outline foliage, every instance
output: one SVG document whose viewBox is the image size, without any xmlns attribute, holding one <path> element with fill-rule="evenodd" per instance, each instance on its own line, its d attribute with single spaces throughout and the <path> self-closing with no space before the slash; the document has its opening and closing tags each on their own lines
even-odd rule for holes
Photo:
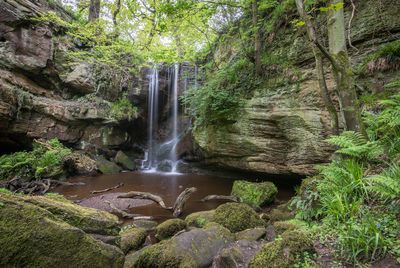
<svg viewBox="0 0 400 268">
<path fill-rule="evenodd" d="M 373 175 L 368 177 L 369 182 L 370 181 L 371 185 L 367 187 L 370 191 L 378 193 L 385 201 L 391 201 L 395 200 L 397 204 L 400 200 L 400 168 L 398 164 L 393 163 L 380 174 Z"/>
<path fill-rule="evenodd" d="M 375 142 L 367 140 L 361 133 L 352 131 L 344 131 L 341 135 L 337 136 L 332 136 L 328 139 L 326 141 L 341 148 L 335 152 L 358 159 L 362 159 L 371 160 L 375 159 L 383 153 L 383 149 Z"/>
<path fill-rule="evenodd" d="M 63 168 L 64 162 L 73 156 L 71 150 L 62 145 L 56 137 L 44 143 L 40 142 L 34 142 L 32 151 L 17 152 L 9 155 L 4 155 L 0 157 L 0 179 L 3 180 L 12 179 L 15 175 L 25 179 L 30 179 L 34 178 L 39 179 L 43 177 L 52 177 L 60 175 L 64 172 Z"/>
<path fill-rule="evenodd" d="M 349 218 L 357 214 L 358 210 L 365 200 L 369 200 L 369 195 L 366 189 L 368 182 L 364 176 L 363 165 L 354 159 L 344 159 L 346 160 L 334 161 L 329 165 L 317 167 L 325 179 L 319 181 L 317 188 L 320 195 L 320 202 L 325 216 L 331 217 L 340 222 L 344 222 Z"/>
<path fill-rule="evenodd" d="M 195 119 L 195 123 L 194 127 L 204 127 L 211 125 L 221 126 L 234 123 L 236 120 L 239 112 L 239 108 L 244 105 L 244 99 L 245 95 L 258 86 L 260 82 L 252 76 L 254 65 L 243 57 L 233 62 L 228 62 L 218 71 L 209 77 L 208 81 L 205 85 L 198 88 L 193 88 L 186 91 L 186 95 L 182 101 L 189 106 L 190 113 Z"/>
<path fill-rule="evenodd" d="M 400 41 L 394 41 L 393 43 L 386 44 L 379 48 L 376 52 L 369 56 L 364 59 L 363 63 L 359 66 L 358 71 L 360 72 L 364 72 L 368 70 L 368 72 L 372 73 L 376 71 L 386 71 L 400 68 Z"/>
<path fill-rule="evenodd" d="M 125 119 L 132 120 L 133 118 L 137 118 L 138 114 L 138 110 L 137 107 L 133 107 L 129 100 L 126 98 L 122 98 L 117 101 L 112 103 L 111 104 L 111 109 L 110 116 L 118 120 Z"/>
</svg>

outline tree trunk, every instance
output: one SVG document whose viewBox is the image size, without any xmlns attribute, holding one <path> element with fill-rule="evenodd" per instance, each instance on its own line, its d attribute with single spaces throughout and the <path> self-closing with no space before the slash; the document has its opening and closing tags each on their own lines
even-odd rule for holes
<svg viewBox="0 0 400 268">
<path fill-rule="evenodd" d="M 255 53 L 255 68 L 257 75 L 261 75 L 262 74 L 261 55 L 261 43 L 259 31 L 258 26 L 258 0 L 254 0 L 252 3 L 252 14 L 254 33 L 255 39 L 254 55 Z"/>
<path fill-rule="evenodd" d="M 101 0 L 92 0 L 90 1 L 89 16 L 89 21 L 92 22 L 99 18 L 100 14 L 100 12 Z"/>
<path fill-rule="evenodd" d="M 121 1 L 123 0 L 116 0 L 115 3 L 115 9 L 112 15 L 112 17 L 114 28 L 114 33 L 115 37 L 117 37 L 119 36 L 119 32 L 118 25 L 117 17 L 120 11 L 121 7 Z"/>
<path fill-rule="evenodd" d="M 330 114 L 331 120 L 331 127 L 335 135 L 337 135 L 339 131 L 338 117 L 336 109 L 330 97 L 329 92 L 327 87 L 324 73 L 322 56 L 321 52 L 314 41 L 318 40 L 317 35 L 313 26 L 309 18 L 307 17 L 302 0 L 296 0 L 297 9 L 301 17 L 305 22 L 309 39 L 311 43 L 314 56 L 316 64 L 316 69 L 319 86 L 320 94 L 325 106 Z"/>
<path fill-rule="evenodd" d="M 367 136 L 365 130 L 364 125 L 362 121 L 360 108 L 355 89 L 355 78 L 347 51 L 345 33 L 344 12 L 343 7 L 339 9 L 329 9 L 328 27 L 329 43 L 329 51 L 335 61 L 337 66 L 333 68 L 334 75 L 338 93 L 342 116 L 345 124 L 345 130 L 359 131 L 365 136 Z M 343 0 L 330 0 L 330 5 L 335 4 L 343 3 Z"/>
</svg>

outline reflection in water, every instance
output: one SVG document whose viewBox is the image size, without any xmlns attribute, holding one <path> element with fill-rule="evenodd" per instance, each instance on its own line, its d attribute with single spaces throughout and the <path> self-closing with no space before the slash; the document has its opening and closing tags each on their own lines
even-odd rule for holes
<svg viewBox="0 0 400 268">
<path fill-rule="evenodd" d="M 181 217 L 182 218 L 193 212 L 213 209 L 225 202 L 215 200 L 204 202 L 199 201 L 204 197 L 211 194 L 224 195 L 229 195 L 231 190 L 234 179 L 218 177 L 209 175 L 189 174 L 153 173 L 148 173 L 137 171 L 133 172 L 127 172 L 111 175 L 101 175 L 93 177 L 82 177 L 69 179 L 70 182 L 85 182 L 84 186 L 61 186 L 54 189 L 53 191 L 61 194 L 71 200 L 80 200 L 97 196 L 103 194 L 90 194 L 90 191 L 104 189 L 112 187 L 119 183 L 124 183 L 123 187 L 107 192 L 112 193 L 134 191 L 149 192 L 161 196 L 164 200 L 167 206 L 173 206 L 177 197 L 185 188 L 196 187 L 197 191 L 190 198 L 186 204 Z M 157 203 L 140 207 L 135 207 L 126 212 L 156 217 L 157 221 L 161 222 L 172 217 L 172 212 L 161 208 Z M 288 200 L 293 194 L 293 189 L 280 189 L 277 199 L 284 200 Z"/>
</svg>

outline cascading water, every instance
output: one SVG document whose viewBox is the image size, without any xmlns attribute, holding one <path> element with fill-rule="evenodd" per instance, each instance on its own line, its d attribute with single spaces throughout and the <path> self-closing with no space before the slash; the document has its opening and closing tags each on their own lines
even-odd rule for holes
<svg viewBox="0 0 400 268">
<path fill-rule="evenodd" d="M 177 172 L 178 160 L 178 154 L 177 149 L 180 142 L 185 136 L 190 126 L 190 119 L 185 122 L 180 122 L 180 111 L 184 112 L 187 109 L 180 109 L 179 104 L 179 98 L 180 92 L 184 94 L 185 90 L 190 86 L 197 87 L 197 65 L 193 70 L 192 66 L 175 64 L 174 66 L 168 67 L 161 67 L 160 72 L 156 65 L 148 76 L 149 80 L 148 95 L 148 149 L 145 153 L 145 158 L 142 162 L 142 168 L 151 171 L 159 170 L 164 171 Z"/>
<path fill-rule="evenodd" d="M 173 145 L 171 149 L 170 155 L 170 159 L 172 162 L 172 168 L 171 172 L 176 172 L 177 161 L 177 157 L 176 146 L 178 142 L 178 85 L 179 69 L 179 65 L 175 63 L 174 70 L 174 78 L 172 102 L 173 102 L 172 107 L 173 108 L 172 113 L 172 135 L 171 140 Z"/>
<path fill-rule="evenodd" d="M 159 91 L 158 93 L 159 88 L 158 69 L 156 64 L 153 68 L 151 73 L 149 77 L 148 100 L 148 144 L 147 159 L 143 162 L 145 162 L 144 167 L 146 169 L 155 169 L 156 151 L 156 144 L 154 138 L 154 134 L 158 129 L 158 99 Z"/>
</svg>

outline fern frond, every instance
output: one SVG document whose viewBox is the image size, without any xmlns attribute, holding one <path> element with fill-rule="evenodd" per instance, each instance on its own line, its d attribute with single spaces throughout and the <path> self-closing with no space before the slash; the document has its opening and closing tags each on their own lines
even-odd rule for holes
<svg viewBox="0 0 400 268">
<path fill-rule="evenodd" d="M 366 188 L 369 190 L 377 193 L 384 199 L 389 199 L 391 200 L 396 198 L 400 198 L 400 168 L 397 164 L 392 164 L 389 168 L 384 170 L 381 174 L 373 175 L 368 178 L 370 185 Z"/>
</svg>

